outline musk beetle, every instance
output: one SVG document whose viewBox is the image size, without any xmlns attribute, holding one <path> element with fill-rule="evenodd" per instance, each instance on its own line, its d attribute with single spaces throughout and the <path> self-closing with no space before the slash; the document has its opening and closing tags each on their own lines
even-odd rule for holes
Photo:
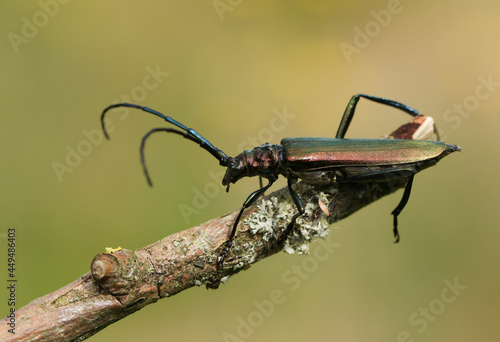
<svg viewBox="0 0 500 342">
<path fill-rule="evenodd" d="M 353 117 L 357 103 L 362 98 L 396 108 L 416 118 L 424 117 L 417 110 L 396 101 L 364 94 L 353 95 L 347 106 L 336 134 L 335 138 L 285 138 L 278 144 L 266 143 L 251 150 L 246 150 L 235 157 L 229 157 L 196 131 L 150 108 L 128 103 L 113 104 L 103 110 L 101 117 L 101 125 L 105 136 L 109 139 L 105 126 L 104 117 L 108 110 L 119 107 L 126 107 L 138 109 L 162 118 L 177 128 L 160 127 L 150 130 L 142 139 L 140 148 L 141 162 L 148 183 L 152 185 L 144 157 L 145 142 L 150 135 L 157 132 L 175 133 L 198 144 L 216 158 L 222 166 L 227 167 L 222 183 L 229 191 L 229 185 L 244 177 L 259 176 L 268 180 L 268 184 L 251 193 L 244 202 L 235 221 L 226 244 L 219 257 L 218 266 L 223 263 L 233 243 L 234 236 L 243 211 L 258 200 L 264 193 L 282 175 L 287 178 L 288 189 L 297 210 L 280 238 L 281 242 L 285 241 L 292 230 L 298 217 L 304 214 L 304 207 L 301 199 L 291 187 L 299 179 L 312 184 L 326 184 L 334 182 L 390 182 L 404 177 L 407 181 L 403 195 L 397 207 L 392 211 L 395 242 L 399 241 L 398 225 L 397 218 L 409 199 L 414 176 L 418 172 L 436 164 L 441 159 L 452 152 L 460 151 L 460 147 L 438 141 L 399 139 L 348 139 L 344 138 Z"/>
</svg>

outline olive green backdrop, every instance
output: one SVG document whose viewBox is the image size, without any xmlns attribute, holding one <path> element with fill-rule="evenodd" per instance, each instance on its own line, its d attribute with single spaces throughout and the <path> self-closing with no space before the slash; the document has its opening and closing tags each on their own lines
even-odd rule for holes
<svg viewBox="0 0 500 342">
<path fill-rule="evenodd" d="M 0 163 L 0 298 L 7 298 L 6 230 L 17 227 L 18 308 L 68 283 L 87 272 L 93 256 L 108 247 L 140 248 L 168 235 L 238 208 L 258 183 L 256 179 L 242 180 L 227 195 L 212 175 L 222 170 L 215 159 L 197 146 L 177 136 L 155 135 L 148 143 L 147 156 L 155 187 L 148 188 L 139 165 L 138 147 L 141 137 L 152 127 L 165 126 L 163 121 L 142 112 L 117 110 L 109 114 L 114 126 L 109 143 L 98 133 L 100 111 L 119 99 L 150 106 L 196 129 L 230 156 L 265 141 L 277 143 L 284 137 L 312 136 L 333 137 L 348 99 L 359 92 L 398 100 L 434 117 L 446 141 L 464 148 L 415 178 L 413 194 L 400 219 L 401 244 L 393 245 L 390 213 L 400 199 L 401 191 L 377 202 L 332 227 L 330 241 L 338 245 L 324 258 L 278 254 L 233 277 L 217 291 L 193 288 L 148 307 L 95 335 L 89 340 L 262 341 L 448 341 L 497 340 L 500 336 L 498 168 L 500 113 L 500 5 L 497 0 L 459 1 L 276 1 L 84 1 L 44 0 L 20 3 L 1 2 Z M 409 118 L 390 108 L 361 100 L 349 138 L 375 138 L 390 132 Z M 1 316 L 7 315 L 7 300 L 0 300 Z M 277 292 L 285 296 L 271 306 L 269 302 Z"/>
</svg>

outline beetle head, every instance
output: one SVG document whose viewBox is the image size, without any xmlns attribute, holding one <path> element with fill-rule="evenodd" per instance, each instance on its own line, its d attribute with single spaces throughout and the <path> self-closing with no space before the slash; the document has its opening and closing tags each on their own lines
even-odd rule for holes
<svg viewBox="0 0 500 342">
<path fill-rule="evenodd" d="M 235 183 L 241 178 L 247 176 L 247 171 L 246 173 L 247 166 L 246 159 L 243 152 L 234 158 L 229 158 L 226 172 L 222 181 L 222 184 L 227 187 L 226 191 L 229 191 L 229 187 L 230 183 Z"/>
</svg>

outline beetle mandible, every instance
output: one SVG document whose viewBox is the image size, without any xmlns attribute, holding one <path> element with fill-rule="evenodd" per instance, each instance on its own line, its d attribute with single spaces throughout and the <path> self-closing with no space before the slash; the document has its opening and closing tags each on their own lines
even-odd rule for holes
<svg viewBox="0 0 500 342">
<path fill-rule="evenodd" d="M 410 195 L 414 176 L 417 172 L 434 165 L 441 159 L 452 152 L 460 151 L 460 147 L 438 141 L 398 139 L 348 139 L 344 138 L 353 117 L 358 101 L 363 98 L 396 108 L 414 117 L 421 117 L 417 110 L 396 101 L 364 94 L 357 94 L 352 97 L 346 108 L 338 129 L 335 138 L 285 138 L 278 144 L 266 143 L 251 150 L 246 150 L 235 157 L 229 157 L 195 130 L 186 126 L 170 117 L 147 107 L 128 103 L 113 104 L 104 109 L 101 116 L 101 126 L 105 136 L 109 139 L 105 126 L 105 114 L 111 109 L 119 107 L 135 108 L 157 116 L 174 125 L 176 128 L 161 127 L 150 130 L 142 139 L 140 147 L 141 164 L 148 183 L 153 185 L 145 162 L 144 153 L 145 142 L 151 134 L 159 132 L 175 133 L 198 144 L 216 158 L 221 166 L 228 167 L 221 183 L 229 189 L 229 185 L 244 177 L 259 176 L 268 179 L 268 184 L 253 192 L 248 196 L 237 216 L 225 246 L 220 254 L 218 265 L 222 265 L 233 243 L 237 227 L 243 212 L 263 195 L 282 174 L 287 180 L 287 186 L 297 210 L 279 240 L 284 243 L 293 229 L 297 218 L 304 214 L 304 207 L 301 199 L 291 186 L 299 179 L 312 184 L 326 184 L 334 182 L 387 182 L 404 177 L 407 181 L 403 195 L 397 207 L 392 211 L 395 242 L 399 242 L 398 223 L 397 218 L 407 203 Z"/>
</svg>

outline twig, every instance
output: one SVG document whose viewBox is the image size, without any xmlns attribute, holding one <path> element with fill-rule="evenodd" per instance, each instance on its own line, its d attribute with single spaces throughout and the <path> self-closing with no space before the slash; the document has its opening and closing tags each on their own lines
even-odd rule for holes
<svg viewBox="0 0 500 342">
<path fill-rule="evenodd" d="M 294 188 L 303 201 L 307 213 L 298 219 L 296 227 L 284 245 L 277 241 L 296 210 L 286 187 L 269 195 L 245 211 L 233 245 L 223 265 L 217 268 L 217 259 L 224 246 L 238 211 L 211 220 L 200 225 L 169 236 L 152 244 L 134 251 L 123 249 L 114 252 L 97 254 L 91 264 L 91 270 L 75 281 L 52 293 L 36 299 L 15 312 L 15 317 L 7 317 L 0 321 L 0 341 L 82 341 L 115 322 L 162 298 L 171 296 L 191 287 L 204 285 L 214 289 L 231 276 L 250 267 L 254 263 L 283 249 L 288 253 L 307 253 L 310 243 L 318 237 L 325 237 L 328 233 L 328 225 L 350 215 L 359 209 L 404 186 L 407 180 L 401 179 L 391 183 L 336 183 L 325 186 L 314 186 L 299 182 Z M 403 131 L 414 130 L 405 125 Z M 392 135 L 398 137 L 402 135 L 396 131 Z M 14 326 L 10 325 L 11 319 L 16 322 Z"/>
<path fill-rule="evenodd" d="M 380 183 L 344 183 L 317 187 L 298 182 L 296 191 L 303 200 L 307 211 L 302 220 L 298 220 L 298 225 L 284 246 L 278 243 L 279 237 L 290 218 L 296 210 L 288 195 L 288 190 L 284 188 L 269 195 L 245 212 L 233 246 L 222 267 L 216 268 L 217 258 L 224 245 L 237 212 L 213 219 L 201 225 L 169 236 L 148 246 L 132 251 L 124 249 L 111 253 L 99 253 L 92 262 L 91 271 L 61 289 L 37 299 L 15 312 L 15 334 L 8 333 L 9 316 L 1 321 L 0 341 L 82 341 L 109 325 L 162 298 L 171 296 L 193 286 L 205 285 L 210 288 L 216 288 L 230 276 L 248 268 L 254 263 L 283 249 L 289 252 L 306 253 L 310 242 L 317 236 L 326 236 L 328 224 L 335 222 L 353 213 L 362 207 L 403 186 L 404 180 L 394 184 Z M 317 204 L 319 199 L 328 205 L 330 216 L 326 216 Z M 388 219 L 387 235 L 389 239 L 390 224 Z"/>
</svg>

